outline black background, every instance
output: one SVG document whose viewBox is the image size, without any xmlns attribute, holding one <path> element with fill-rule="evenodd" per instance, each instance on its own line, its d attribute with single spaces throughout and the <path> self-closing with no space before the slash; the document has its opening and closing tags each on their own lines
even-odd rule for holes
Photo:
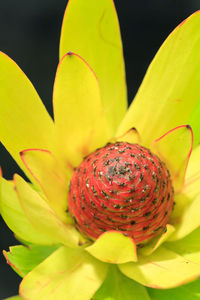
<svg viewBox="0 0 200 300">
<path fill-rule="evenodd" d="M 51 101 L 53 81 L 58 61 L 58 50 L 60 31 L 62 19 L 67 2 L 66 0 L 0 0 L 0 50 L 6 53 L 16 61 L 32 82 L 44 102 L 50 113 L 52 113 L 52 106 Z M 142 0 L 138 1 L 130 0 L 116 0 L 115 2 L 120 20 L 126 66 L 127 79 L 129 102 L 132 100 L 139 86 L 149 64 L 161 44 L 168 35 L 179 23 L 193 12 L 200 8 L 200 0 L 166 0 L 162 1 L 158 0 Z M 20 279 L 6 263 L 2 255 L 0 255 L 0 299 L 16 294 Z M 3 167 L 4 178 L 12 178 L 12 173 L 17 172 L 21 174 L 15 163 L 2 146 L 0 146 L 0 165 Z M 2 220 L 0 220 L 0 250 L 4 249 L 7 250 L 10 245 L 18 244 Z"/>
</svg>

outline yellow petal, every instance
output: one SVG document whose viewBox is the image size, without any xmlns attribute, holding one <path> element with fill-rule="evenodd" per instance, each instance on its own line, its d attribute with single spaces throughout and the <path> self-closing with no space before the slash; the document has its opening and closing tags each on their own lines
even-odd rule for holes
<svg viewBox="0 0 200 300">
<path fill-rule="evenodd" d="M 60 46 L 60 59 L 69 51 L 72 51 L 78 54 L 84 58 L 94 70 L 99 80 L 101 91 L 102 101 L 106 116 L 108 121 L 113 134 L 122 119 L 125 113 L 127 105 L 126 92 L 125 74 L 122 45 L 118 20 L 113 1 L 111 0 L 102 0 L 98 1 L 90 0 L 85 1 L 79 0 L 71 0 L 68 4 L 65 14 L 62 27 Z"/>
<path fill-rule="evenodd" d="M 200 227 L 198 227 L 198 228 L 184 238 L 177 241 L 169 242 L 166 243 L 166 247 L 171 250 L 174 251 L 180 255 L 184 255 L 184 257 L 191 261 L 195 263 L 200 264 Z"/>
<path fill-rule="evenodd" d="M 200 195 L 198 195 L 187 205 L 184 208 L 177 222 L 174 223 L 172 214 L 172 223 L 175 227 L 175 231 L 169 239 L 171 241 L 177 240 L 182 238 L 184 237 L 200 226 Z"/>
<path fill-rule="evenodd" d="M 174 198 L 174 206 L 171 217 L 170 218 L 170 224 L 176 226 L 181 223 L 182 216 L 187 209 L 187 207 L 191 204 L 192 200 L 192 199 L 184 194 L 185 193 L 179 192 L 181 193 L 175 193 Z"/>
<path fill-rule="evenodd" d="M 75 247 L 81 244 L 83 240 L 79 233 L 75 229 L 73 225 L 69 225 L 65 224 L 57 217 L 55 213 L 48 205 L 40 196 L 37 192 L 32 189 L 19 175 L 15 175 L 15 181 L 17 192 L 19 196 L 20 202 L 24 210 L 27 217 L 32 225 L 38 230 L 48 237 L 52 238 L 55 242 L 70 246 L 71 247 Z"/>
<path fill-rule="evenodd" d="M 20 294 L 24 299 L 39 300 L 90 300 L 103 282 L 107 274 L 108 265 L 101 262 L 90 256 L 87 252 L 76 249 L 72 249 L 65 247 L 61 247 L 35 268 L 24 278 L 20 286 Z"/>
<path fill-rule="evenodd" d="M 26 216 L 24 211 L 19 201 L 13 182 L 6 181 L 4 178 L 1 178 L 0 184 L 1 182 L 0 205 L 0 211 L 3 218 L 9 228 L 21 239 L 27 242 L 42 245 L 50 245 L 55 244 L 55 241 L 45 235 L 38 230 L 31 224 Z"/>
<path fill-rule="evenodd" d="M 29 148 L 44 148 L 49 149 L 52 143 L 54 126 L 52 121 L 38 95 L 34 88 L 23 72 L 21 70 L 8 56 L 1 52 L 0 53 L 0 140 L 10 153 L 23 170 L 26 170 L 20 158 L 19 152 L 24 149 Z"/>
<path fill-rule="evenodd" d="M 75 167 L 81 162 L 82 158 L 99 147 L 101 147 L 108 141 L 109 137 L 108 128 L 101 102 L 99 86 L 94 73 L 85 61 L 77 55 L 73 53 L 68 53 L 61 61 L 58 67 L 56 75 L 53 94 L 55 118 L 55 125 L 58 145 L 61 155 L 63 155 L 67 164 L 69 160 Z"/>
<path fill-rule="evenodd" d="M 187 195 L 192 198 L 200 194 L 200 145 L 193 150 L 189 161 L 187 169 L 186 174 L 183 192 Z"/>
<path fill-rule="evenodd" d="M 65 171 L 60 164 L 56 159 L 51 152 L 43 149 L 26 149 L 21 152 L 21 157 L 25 165 L 30 172 L 37 181 L 42 189 L 47 198 L 49 204 L 62 219 L 64 221 L 66 220 L 67 198 L 68 189 L 70 172 L 68 170 L 68 174 L 65 174 Z"/>
<path fill-rule="evenodd" d="M 127 131 L 130 127 L 136 127 L 144 140 L 144 145 L 148 147 L 153 140 L 162 135 L 169 130 L 182 124 L 187 123 L 190 115 L 200 98 L 200 55 L 200 37 L 199 33 L 200 23 L 200 11 L 192 15 L 172 32 L 163 44 L 153 60 L 147 72 L 140 88 L 135 98 L 119 128 L 117 134 L 120 135 Z"/>
<path fill-rule="evenodd" d="M 175 230 L 174 226 L 167 224 L 166 229 L 166 231 L 161 234 L 158 238 L 153 238 L 155 239 L 144 247 L 145 248 L 140 249 L 139 253 L 146 256 L 147 254 L 147 256 L 151 254 L 157 249 L 165 242 L 166 242 L 173 233 Z"/>
<path fill-rule="evenodd" d="M 170 288 L 182 285 L 199 277 L 200 273 L 200 264 L 194 263 L 189 260 L 183 256 L 179 255 L 174 251 L 169 250 L 163 246 L 162 246 L 149 256 L 141 257 L 137 263 L 130 263 L 122 264 L 118 265 L 121 272 L 130 278 L 137 281 L 142 284 L 152 288 L 156 288 L 161 289 Z"/>
<path fill-rule="evenodd" d="M 191 127 L 187 125 L 183 125 L 175 128 L 166 133 L 155 141 L 152 145 L 153 152 L 157 153 L 161 160 L 165 162 L 167 167 L 170 172 L 173 185 L 176 191 L 180 190 L 183 185 L 186 170 L 190 156 L 192 151 L 193 141 L 193 135 Z"/>
<path fill-rule="evenodd" d="M 84 249 L 87 251 L 95 257 L 100 260 L 105 262 L 117 264 L 119 263 L 123 263 L 131 261 L 137 261 L 137 258 L 136 245 L 132 239 L 123 235 L 122 233 L 115 231 L 108 231 L 104 233 L 92 244 L 92 245 Z"/>
<path fill-rule="evenodd" d="M 142 144 L 142 140 L 140 135 L 136 128 L 134 126 L 133 128 L 129 129 L 126 133 L 121 136 L 115 138 L 111 141 L 115 142 L 119 141 L 120 142 L 127 142 L 133 144 L 135 143 Z"/>
</svg>

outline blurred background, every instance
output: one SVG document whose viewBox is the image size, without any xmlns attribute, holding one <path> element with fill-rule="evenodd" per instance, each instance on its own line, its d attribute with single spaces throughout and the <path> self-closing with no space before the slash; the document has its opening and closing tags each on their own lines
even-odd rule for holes
<svg viewBox="0 0 200 300">
<path fill-rule="evenodd" d="M 51 115 L 52 113 L 52 105 L 51 100 L 54 77 L 58 61 L 58 50 L 60 31 L 62 19 L 67 2 L 66 0 L 20 0 L 16 1 L 12 0 L 0 0 L 0 50 L 8 54 L 11 58 L 15 60 L 32 82 Z M 129 103 L 134 96 L 140 84 L 148 66 L 159 47 L 164 40 L 173 29 L 178 24 L 196 10 L 200 9 L 200 0 L 167 0 L 163 1 L 157 0 L 142 0 L 138 1 L 130 0 L 115 0 L 121 27 L 121 31 L 124 47 L 124 53 L 126 66 Z M 6 263 L 4 258 L 1 253 L 0 256 L 0 299 L 17 294 L 20 279 Z M 1 144 L 0 147 L 0 164 L 3 168 L 4 178 L 11 179 L 14 172 L 22 174 L 12 159 Z M 2 254 L 3 249 L 8 250 L 9 246 L 17 244 L 18 243 L 1 218 L 0 223 L 0 250 Z"/>
</svg>

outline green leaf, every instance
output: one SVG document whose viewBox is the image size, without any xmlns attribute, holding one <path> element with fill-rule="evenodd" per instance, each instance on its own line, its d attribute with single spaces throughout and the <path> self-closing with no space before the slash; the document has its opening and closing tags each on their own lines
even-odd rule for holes
<svg viewBox="0 0 200 300">
<path fill-rule="evenodd" d="M 33 245 L 29 247 L 21 246 L 14 246 L 9 248 L 9 252 L 7 251 L 3 251 L 3 253 L 6 259 L 8 264 L 22 277 L 23 277 L 44 260 L 58 248 L 60 246 L 43 246 Z"/>
<path fill-rule="evenodd" d="M 113 0 L 102 0 L 98 1 L 90 0 L 85 1 L 81 0 L 70 0 L 68 4 L 63 21 L 60 45 L 60 59 L 69 51 L 75 52 L 85 59 L 95 72 L 99 81 L 100 85 L 103 106 L 111 129 L 113 133 L 122 119 L 125 113 L 127 105 L 126 92 L 125 73 L 122 44 L 117 16 L 114 5 Z"/>
<path fill-rule="evenodd" d="M 147 289 L 149 294 L 150 294 L 152 300 L 170 300 L 168 299 L 175 300 L 199 300 L 200 298 L 200 281 L 199 279 L 195 281 L 186 285 L 184 285 L 178 288 L 176 288 L 164 290 L 153 289 L 149 288 Z"/>
<path fill-rule="evenodd" d="M 135 281 L 128 278 L 121 273 L 116 266 L 111 266 L 109 273 L 103 284 L 94 296 L 93 300 L 150 300 L 150 296 L 149 298 L 146 288 L 136 282 Z"/>
<path fill-rule="evenodd" d="M 20 286 L 20 295 L 26 299 L 37 300 L 45 300 L 66 299 L 73 300 L 90 300 L 96 291 L 101 285 L 107 275 L 108 265 L 97 260 L 91 256 L 84 250 L 74 249 L 65 247 L 61 247 L 28 274 L 23 280 Z"/>
<path fill-rule="evenodd" d="M 156 55 L 148 69 L 144 79 L 135 98 L 119 128 L 117 135 L 121 135 L 132 127 L 136 127 L 142 138 L 144 145 L 149 146 L 151 142 L 158 138 L 166 132 L 180 125 L 187 124 L 190 115 L 196 107 L 196 105 L 200 98 L 200 71 L 200 36 L 199 32 L 200 24 L 200 12 L 198 11 L 192 15 L 178 26 L 169 36 L 163 44 Z M 194 124 L 194 131 L 199 128 L 199 124 Z"/>
<path fill-rule="evenodd" d="M 100 260 L 105 262 L 117 264 L 119 263 L 123 263 L 133 261 L 137 261 L 137 258 L 136 245 L 132 239 L 123 235 L 122 233 L 115 231 L 108 231 L 104 233 L 92 244 L 92 245 L 84 249 L 87 251 L 95 257 Z"/>
</svg>

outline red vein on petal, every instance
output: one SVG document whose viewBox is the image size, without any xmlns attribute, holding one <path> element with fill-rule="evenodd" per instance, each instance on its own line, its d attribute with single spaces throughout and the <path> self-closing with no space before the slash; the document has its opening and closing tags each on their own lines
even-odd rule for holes
<svg viewBox="0 0 200 300">
<path fill-rule="evenodd" d="M 51 151 L 45 149 L 33 148 L 29 148 L 31 149 L 26 149 L 21 151 L 20 154 L 20 156 L 25 166 L 41 187 L 43 186 L 40 181 L 32 171 L 30 167 L 28 165 L 24 156 L 25 156 L 25 153 L 28 152 L 35 151 L 47 153 L 54 158 L 54 157 Z M 65 183 L 64 179 L 61 177 L 55 172 L 54 173 L 60 182 Z M 45 192 L 45 189 L 44 190 Z"/>
</svg>

